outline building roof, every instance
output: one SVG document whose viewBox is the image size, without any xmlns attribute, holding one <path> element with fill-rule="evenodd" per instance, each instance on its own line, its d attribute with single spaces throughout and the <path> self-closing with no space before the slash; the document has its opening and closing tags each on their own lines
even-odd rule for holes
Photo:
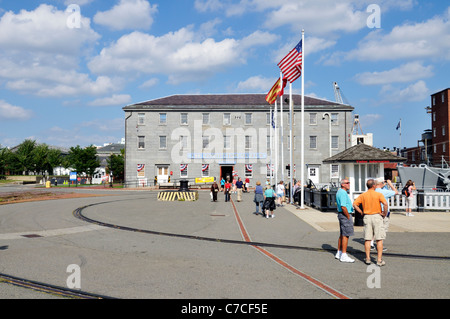
<svg viewBox="0 0 450 319">
<path fill-rule="evenodd" d="M 125 144 L 113 143 L 97 149 L 97 154 L 106 154 L 108 155 L 112 153 L 116 154 L 120 154 L 121 150 L 121 149 L 125 148 Z"/>
<path fill-rule="evenodd" d="M 225 108 L 230 109 L 253 108 L 265 108 L 269 109 L 269 103 L 265 100 L 266 94 L 209 94 L 199 95 L 174 95 L 138 103 L 126 106 L 122 109 L 129 110 L 163 108 L 169 108 L 176 109 L 181 107 L 185 109 L 193 108 L 198 109 L 218 109 Z M 353 107 L 343 104 L 322 99 L 305 96 L 305 107 L 317 107 L 338 109 L 353 110 Z M 301 106 L 301 95 L 293 94 L 294 105 L 296 108 Z M 285 99 L 289 97 L 288 95 L 284 95 Z M 285 103 L 286 107 L 288 104 L 286 101 Z"/>
<path fill-rule="evenodd" d="M 322 163 L 392 163 L 403 162 L 408 159 L 401 157 L 394 155 L 389 152 L 381 150 L 377 148 L 362 143 L 351 147 L 331 157 L 324 159 Z"/>
</svg>

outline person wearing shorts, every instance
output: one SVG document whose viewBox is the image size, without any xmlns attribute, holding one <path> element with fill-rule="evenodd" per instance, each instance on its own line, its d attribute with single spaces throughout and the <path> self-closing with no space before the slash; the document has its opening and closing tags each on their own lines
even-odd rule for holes
<svg viewBox="0 0 450 319">
<path fill-rule="evenodd" d="M 335 256 L 335 258 L 340 260 L 342 262 L 346 262 L 353 263 L 355 260 L 347 255 L 347 249 L 348 241 L 349 237 L 354 235 L 353 220 L 351 215 L 353 211 L 353 208 L 351 200 L 347 192 L 350 188 L 350 182 L 344 178 L 341 183 L 341 188 L 337 191 L 336 198 L 339 226 L 340 224 L 340 234 L 338 242 L 338 250 Z"/>
<path fill-rule="evenodd" d="M 370 244 L 372 239 L 376 240 L 377 250 L 377 265 L 382 266 L 386 264 L 382 258 L 383 242 L 386 236 L 385 229 L 383 225 L 383 219 L 387 214 L 387 202 L 383 194 L 375 191 L 376 183 L 374 179 L 369 179 L 366 184 L 368 190 L 357 197 L 353 204 L 353 208 L 359 213 L 363 215 L 364 229 L 365 251 L 366 257 L 364 261 L 367 264 L 371 264 L 370 255 Z M 360 204 L 362 207 L 362 211 L 359 207 Z"/>
</svg>

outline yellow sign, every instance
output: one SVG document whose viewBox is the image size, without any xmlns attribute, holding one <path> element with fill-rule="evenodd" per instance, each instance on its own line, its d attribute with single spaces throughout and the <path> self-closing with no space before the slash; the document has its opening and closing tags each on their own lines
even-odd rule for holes
<svg viewBox="0 0 450 319">
<path fill-rule="evenodd" d="M 206 177 L 202 178 L 195 178 L 195 183 L 209 183 L 214 182 L 214 177 Z"/>
</svg>

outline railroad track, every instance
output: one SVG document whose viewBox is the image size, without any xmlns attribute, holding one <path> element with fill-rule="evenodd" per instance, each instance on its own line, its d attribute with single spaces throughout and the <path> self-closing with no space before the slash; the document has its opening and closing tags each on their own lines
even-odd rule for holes
<svg viewBox="0 0 450 319">
<path fill-rule="evenodd" d="M 84 291 L 71 289 L 40 282 L 17 277 L 5 274 L 0 273 L 0 283 L 4 283 L 9 284 L 20 287 L 37 291 L 61 297 L 75 299 L 117 299 L 112 297 L 86 292 Z"/>
</svg>

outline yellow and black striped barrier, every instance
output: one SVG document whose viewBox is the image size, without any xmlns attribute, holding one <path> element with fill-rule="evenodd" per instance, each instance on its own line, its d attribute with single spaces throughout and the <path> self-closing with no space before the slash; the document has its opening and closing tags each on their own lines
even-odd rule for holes
<svg viewBox="0 0 450 319">
<path fill-rule="evenodd" d="M 163 191 L 158 193 L 158 200 L 161 201 L 176 201 L 174 200 L 183 201 L 196 201 L 198 198 L 198 192 L 188 191 Z"/>
</svg>

